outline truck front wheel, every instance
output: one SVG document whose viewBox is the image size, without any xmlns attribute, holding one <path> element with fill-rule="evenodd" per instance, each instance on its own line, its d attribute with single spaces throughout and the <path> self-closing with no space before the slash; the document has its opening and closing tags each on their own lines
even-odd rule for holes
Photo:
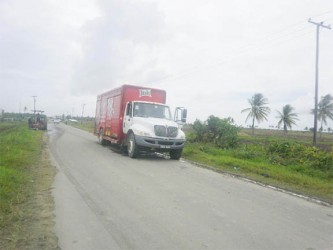
<svg viewBox="0 0 333 250">
<path fill-rule="evenodd" d="M 137 146 L 135 141 L 135 137 L 133 133 L 130 133 L 128 136 L 127 140 L 127 144 L 128 156 L 131 158 L 136 158 L 138 155 L 139 150 L 138 146 Z"/>
<path fill-rule="evenodd" d="M 182 153 L 182 149 L 174 149 L 169 152 L 170 156 L 171 159 L 178 160 L 181 158 Z"/>
</svg>

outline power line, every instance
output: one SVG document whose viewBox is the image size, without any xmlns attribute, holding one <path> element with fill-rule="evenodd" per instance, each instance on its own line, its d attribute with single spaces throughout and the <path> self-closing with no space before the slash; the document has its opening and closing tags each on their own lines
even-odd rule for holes
<svg viewBox="0 0 333 250">
<path fill-rule="evenodd" d="M 333 13 L 333 10 L 329 10 L 320 14 L 313 15 L 312 18 L 321 16 L 331 13 Z"/>
<path fill-rule="evenodd" d="M 304 32 L 303 31 L 310 28 L 304 28 L 299 29 L 295 32 L 291 33 L 290 32 L 284 35 L 286 37 L 278 37 L 264 40 L 259 43 L 253 44 L 248 44 L 241 47 L 237 49 L 232 50 L 223 55 L 222 59 L 220 58 L 214 62 L 203 64 L 198 64 L 177 73 L 170 74 L 158 79 L 152 81 L 141 83 L 142 84 L 155 83 L 164 81 L 170 79 L 176 79 L 181 78 L 190 74 L 199 72 L 213 68 L 241 58 L 245 56 L 250 55 L 259 50 L 262 50 L 270 47 L 271 46 L 275 46 L 288 41 L 292 40 L 308 34 L 312 31 Z M 294 36 L 299 33 L 301 33 L 297 36 Z"/>
<path fill-rule="evenodd" d="M 312 32 L 310 27 L 305 25 L 305 20 L 302 20 L 290 25 L 286 28 L 281 29 L 275 32 L 267 33 L 261 37 L 258 41 L 251 42 L 239 47 L 230 50 L 220 56 L 213 61 L 206 63 L 198 63 L 198 64 L 183 70 L 177 71 L 179 72 L 169 74 L 165 76 L 155 80 L 143 82 L 137 84 L 148 84 L 162 82 L 166 80 L 173 79 L 178 79 L 186 76 L 190 74 L 196 73 L 216 67 L 230 62 L 252 54 L 261 50 L 266 49 L 272 46 L 276 46 L 289 41 L 302 37 L 311 33 Z M 333 9 L 313 16 L 314 17 L 322 16 L 333 12 Z"/>
<path fill-rule="evenodd" d="M 297 28 L 295 32 L 291 30 L 284 34 L 268 39 L 267 38 L 259 42 L 255 43 L 250 43 L 235 49 L 231 50 L 224 54 L 214 62 L 203 64 L 198 64 L 176 73 L 169 74 L 161 78 L 147 82 L 139 83 L 142 84 L 155 83 L 164 81 L 170 79 L 177 79 L 183 77 L 192 73 L 203 71 L 219 65 L 225 64 L 236 59 L 238 59 L 244 56 L 249 55 L 256 51 L 260 49 L 268 48 L 270 46 L 274 46 L 294 39 L 305 35 L 311 32 L 303 32 L 307 27 Z M 294 36 L 300 33 L 300 36 Z"/>
</svg>

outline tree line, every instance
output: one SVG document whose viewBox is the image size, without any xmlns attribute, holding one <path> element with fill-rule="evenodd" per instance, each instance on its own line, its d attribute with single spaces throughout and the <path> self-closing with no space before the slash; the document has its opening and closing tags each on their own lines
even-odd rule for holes
<svg viewBox="0 0 333 250">
<path fill-rule="evenodd" d="M 241 113 L 248 113 L 246 118 L 246 122 L 250 119 L 252 119 L 252 124 L 251 126 L 252 130 L 252 134 L 254 134 L 254 129 L 255 121 L 259 123 L 265 120 L 267 121 L 267 118 L 271 110 L 267 105 L 269 101 L 260 93 L 256 93 L 248 100 L 250 107 L 242 110 Z M 329 94 L 322 96 L 318 104 L 317 119 L 321 124 L 320 131 L 324 130 L 323 129 L 323 125 L 327 125 L 327 120 L 329 119 L 333 120 L 333 96 Z M 282 112 L 277 110 L 277 118 L 279 119 L 278 124 L 279 128 L 282 124 L 285 133 L 292 128 L 292 125 L 296 125 L 296 121 L 298 120 L 298 114 L 294 112 L 296 109 L 289 104 L 282 107 Z M 314 114 L 314 110 L 311 110 L 311 113 Z"/>
<path fill-rule="evenodd" d="M 196 119 L 192 126 L 193 132 L 188 134 L 188 142 L 206 142 L 212 143 L 221 148 L 234 148 L 238 146 L 238 132 L 240 131 L 240 127 L 236 126 L 233 119 L 231 117 L 222 119 L 211 114 L 205 122 Z M 267 119 L 271 111 L 271 110 L 268 106 L 268 100 L 260 93 L 256 93 L 248 100 L 250 107 L 242 110 L 241 113 L 247 113 L 246 122 L 251 119 L 252 136 L 254 134 L 255 122 L 259 123 Z M 280 127 L 282 126 L 285 133 L 295 125 L 298 119 L 298 115 L 290 104 L 287 104 L 283 106 L 281 111 L 276 110 L 277 118 L 279 118 L 278 125 Z M 327 124 L 328 119 L 333 119 L 333 98 L 329 93 L 328 95 L 323 96 L 318 104 L 318 113 L 317 117 L 321 124 L 321 131 L 324 124 Z M 310 113 L 314 113 L 313 109 Z"/>
</svg>

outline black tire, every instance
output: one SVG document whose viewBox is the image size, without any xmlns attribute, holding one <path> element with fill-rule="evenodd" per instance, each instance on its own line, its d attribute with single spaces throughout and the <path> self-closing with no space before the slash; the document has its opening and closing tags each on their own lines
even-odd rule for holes
<svg viewBox="0 0 333 250">
<path fill-rule="evenodd" d="M 127 144 L 123 143 L 120 147 L 121 153 L 124 155 L 128 155 L 127 146 Z"/>
<path fill-rule="evenodd" d="M 170 153 L 170 158 L 174 160 L 179 160 L 181 158 L 182 152 L 184 150 L 180 149 L 172 149 L 174 150 L 170 150 L 169 155 Z"/>
<path fill-rule="evenodd" d="M 106 145 L 106 142 L 108 142 L 104 139 L 103 138 L 104 133 L 103 128 L 101 128 L 98 135 L 98 143 L 101 145 Z"/>
<path fill-rule="evenodd" d="M 135 136 L 133 133 L 130 133 L 127 138 L 127 146 L 128 156 L 131 158 L 136 158 L 138 155 L 139 151 L 139 147 L 136 145 Z"/>
</svg>

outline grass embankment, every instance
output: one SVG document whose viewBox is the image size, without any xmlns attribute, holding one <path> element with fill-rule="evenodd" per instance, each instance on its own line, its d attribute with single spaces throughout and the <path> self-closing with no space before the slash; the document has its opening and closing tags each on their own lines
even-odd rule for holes
<svg viewBox="0 0 333 250">
<path fill-rule="evenodd" d="M 69 121 L 68 120 L 67 125 L 69 125 L 86 131 L 92 133 L 94 132 L 94 121 L 84 121 L 86 120 L 82 121 L 74 122 Z"/>
<path fill-rule="evenodd" d="M 39 248 L 57 248 L 57 241 L 52 232 L 52 219 L 53 201 L 50 194 L 50 189 L 55 171 L 48 163 L 47 153 L 43 150 L 44 138 L 44 132 L 41 131 L 29 130 L 26 123 L 0 123 L 0 249 Z"/>
<path fill-rule="evenodd" d="M 33 179 L 29 170 L 30 166 L 36 163 L 41 152 L 42 146 L 42 133 L 38 131 L 29 131 L 24 125 L 14 124 L 0 124 L 0 205 L 1 216 L 0 219 L 0 225 L 3 226 L 7 219 L 16 214 L 16 205 L 22 203 L 31 193 L 31 183 Z"/>
<path fill-rule="evenodd" d="M 330 165 L 333 155 L 332 151 L 327 152 L 319 150 L 309 146 L 309 133 L 295 132 L 287 137 L 278 131 L 266 131 L 262 130 L 253 137 L 249 135 L 247 130 L 240 132 L 240 146 L 235 149 L 221 149 L 212 144 L 187 143 L 183 153 L 184 158 L 209 166 L 218 171 L 234 174 L 267 184 L 282 188 L 287 190 L 321 199 L 332 204 L 333 202 L 333 166 Z M 326 138 L 320 143 L 327 148 L 332 147 L 333 141 L 329 137 L 333 135 L 326 135 Z"/>
</svg>

